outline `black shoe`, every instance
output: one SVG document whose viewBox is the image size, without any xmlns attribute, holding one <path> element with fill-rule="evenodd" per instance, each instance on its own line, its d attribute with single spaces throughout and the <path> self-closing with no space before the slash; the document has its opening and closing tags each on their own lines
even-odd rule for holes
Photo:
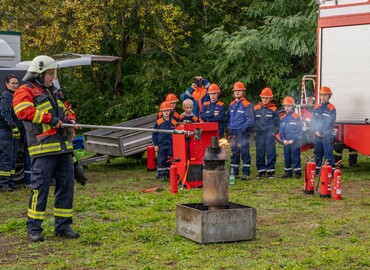
<svg viewBox="0 0 370 270">
<path fill-rule="evenodd" d="M 241 178 L 241 180 L 250 180 L 250 176 L 248 175 L 243 175 Z"/>
<path fill-rule="evenodd" d="M 273 172 L 268 172 L 267 175 L 268 179 L 273 179 L 275 177 Z"/>
<path fill-rule="evenodd" d="M 0 187 L 0 192 L 12 192 L 13 190 L 13 188 L 9 187 Z"/>
<path fill-rule="evenodd" d="M 75 239 L 80 237 L 79 233 L 75 232 L 69 227 L 68 226 L 65 230 L 61 231 L 57 231 L 55 232 L 55 236 L 61 237 L 64 238 Z"/>
<path fill-rule="evenodd" d="M 258 173 L 257 177 L 255 178 L 259 179 L 265 177 L 265 173 Z"/>
<path fill-rule="evenodd" d="M 28 233 L 28 239 L 33 242 L 42 242 L 46 239 L 38 232 L 30 232 L 32 233 Z"/>
<path fill-rule="evenodd" d="M 289 174 L 285 173 L 285 174 L 280 177 L 283 178 L 291 178 L 292 176 L 292 174 Z"/>
<path fill-rule="evenodd" d="M 301 178 L 301 174 L 294 174 L 294 178 L 296 179 L 300 179 Z"/>
</svg>

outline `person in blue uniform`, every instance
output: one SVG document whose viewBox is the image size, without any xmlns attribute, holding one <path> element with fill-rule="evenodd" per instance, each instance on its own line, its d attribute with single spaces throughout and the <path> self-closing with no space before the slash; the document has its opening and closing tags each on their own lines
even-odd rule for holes
<svg viewBox="0 0 370 270">
<path fill-rule="evenodd" d="M 300 139 L 302 131 L 301 121 L 298 114 L 294 112 L 295 101 L 292 97 L 288 96 L 284 98 L 284 99 L 282 104 L 286 113 L 284 117 L 281 119 L 280 126 L 280 138 L 284 145 L 284 169 L 285 173 L 281 178 L 288 178 L 293 176 L 298 179 L 301 177 L 301 162 L 300 143 Z"/>
<path fill-rule="evenodd" d="M 231 142 L 231 166 L 230 164 L 231 175 L 238 177 L 239 173 L 240 157 L 243 162 L 243 167 L 242 169 L 243 173 L 242 180 L 246 180 L 250 178 L 250 169 L 251 163 L 249 139 L 250 137 L 250 133 L 254 125 L 253 106 L 245 97 L 246 88 L 242 82 L 236 82 L 233 86 L 233 91 L 235 99 L 234 101 L 230 103 L 229 109 L 227 115 L 228 128 Z"/>
<path fill-rule="evenodd" d="M 254 107 L 255 125 L 256 151 L 256 162 L 258 173 L 257 178 L 264 177 L 267 172 L 267 177 L 270 179 L 274 178 L 275 174 L 276 154 L 275 140 L 276 136 L 279 131 L 279 126 L 280 120 L 278 111 L 276 105 L 272 101 L 273 95 L 273 91 L 267 87 L 262 90 L 260 96 L 262 101 Z"/>
<path fill-rule="evenodd" d="M 218 85 L 216 84 L 211 84 L 209 88 L 208 89 L 208 94 L 211 100 L 203 103 L 200 115 L 203 122 L 217 122 L 218 124 L 218 135 L 219 139 L 224 137 L 224 132 L 225 110 L 225 104 L 217 99 L 220 93 L 220 89 Z"/>
<path fill-rule="evenodd" d="M 314 141 L 314 150 L 316 165 L 316 172 L 318 176 L 323 162 L 323 159 L 328 160 L 330 165 L 335 168 L 333 151 L 334 145 L 334 139 L 333 132 L 334 124 L 336 120 L 336 110 L 334 105 L 329 102 L 329 100 L 333 94 L 332 90 L 326 86 L 322 86 L 319 93 L 321 103 L 316 105 L 314 108 L 313 115 L 311 123 L 311 129 L 314 133 L 315 136 Z"/>
<path fill-rule="evenodd" d="M 179 116 L 179 122 L 186 124 L 195 123 L 199 122 L 199 118 L 194 115 L 193 110 L 194 106 L 194 102 L 190 99 L 187 99 L 183 101 L 183 108 L 184 112 Z"/>
</svg>

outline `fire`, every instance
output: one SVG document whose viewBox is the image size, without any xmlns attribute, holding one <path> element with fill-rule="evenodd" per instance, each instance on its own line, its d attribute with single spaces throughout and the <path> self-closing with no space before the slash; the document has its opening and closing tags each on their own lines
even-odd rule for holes
<svg viewBox="0 0 370 270">
<path fill-rule="evenodd" d="M 221 138 L 218 143 L 219 143 L 219 146 L 228 145 L 229 145 L 229 143 L 226 138 Z"/>
</svg>

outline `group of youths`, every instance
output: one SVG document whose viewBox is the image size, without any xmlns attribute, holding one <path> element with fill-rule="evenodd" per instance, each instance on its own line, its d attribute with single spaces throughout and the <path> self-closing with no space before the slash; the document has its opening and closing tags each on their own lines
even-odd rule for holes
<svg viewBox="0 0 370 270">
<path fill-rule="evenodd" d="M 210 84 L 207 80 L 197 75 L 190 87 L 180 97 L 183 102 L 183 114 L 178 114 L 175 110 L 178 100 L 175 94 L 169 94 L 161 105 L 154 129 L 174 130 L 178 123 L 218 122 L 218 138 L 224 138 L 224 126 L 226 122 L 231 145 L 231 151 L 230 174 L 243 180 L 250 179 L 251 171 L 250 136 L 254 133 L 256 145 L 256 156 L 257 178 L 267 177 L 271 179 L 275 177 L 276 153 L 276 140 L 284 145 L 284 173 L 281 178 L 293 177 L 298 179 L 302 176 L 301 164 L 300 141 L 302 130 L 300 116 L 294 111 L 295 101 L 290 95 L 284 98 L 282 103 L 285 113 L 281 118 L 277 107 L 273 102 L 273 92 L 269 87 L 263 88 L 260 94 L 261 101 L 255 107 L 245 98 L 246 86 L 241 82 L 234 83 L 232 90 L 234 99 L 227 110 L 225 104 L 217 99 L 221 91 L 217 84 Z M 329 101 L 333 93 L 329 87 L 323 86 L 319 91 L 321 103 L 315 106 L 311 122 L 311 129 L 314 134 L 314 153 L 317 166 L 316 170 L 318 175 L 324 160 L 328 160 L 334 169 L 333 142 L 334 137 L 332 132 L 336 118 L 336 109 Z M 152 141 L 158 154 L 157 165 L 157 178 L 164 180 L 169 179 L 169 169 L 172 156 L 172 135 L 163 133 L 153 133 Z"/>
</svg>

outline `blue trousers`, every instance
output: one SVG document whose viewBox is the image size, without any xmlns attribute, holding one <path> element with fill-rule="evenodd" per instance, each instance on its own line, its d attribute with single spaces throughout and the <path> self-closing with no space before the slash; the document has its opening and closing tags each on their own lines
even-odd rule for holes
<svg viewBox="0 0 370 270">
<path fill-rule="evenodd" d="M 0 129 L 0 187 L 4 188 L 7 187 L 13 187 L 14 185 L 13 176 L 15 172 L 15 167 L 17 159 L 18 140 L 13 138 L 12 133 L 10 129 Z"/>
<path fill-rule="evenodd" d="M 275 138 L 272 133 L 273 132 L 266 132 L 264 133 L 257 133 L 256 136 L 256 161 L 257 169 L 259 174 L 270 173 L 275 173 L 276 155 Z"/>
<path fill-rule="evenodd" d="M 300 145 L 299 141 L 297 141 L 290 145 L 284 145 L 284 169 L 286 174 L 291 175 L 293 174 L 292 169 L 294 170 L 294 174 L 301 175 L 301 158 Z"/>
<path fill-rule="evenodd" d="M 324 157 L 324 161 L 329 160 L 329 166 L 330 164 L 333 168 L 335 168 L 333 151 L 334 147 L 333 137 L 334 136 L 330 135 L 322 138 L 316 136 L 314 140 L 314 151 L 316 166 L 316 173 L 318 174 L 321 168 L 323 160 Z"/>
<path fill-rule="evenodd" d="M 239 133 L 241 134 L 231 136 L 231 152 L 232 150 L 231 159 L 231 173 L 235 175 L 239 175 L 239 169 L 240 159 L 242 159 L 243 163 L 243 169 L 242 167 L 243 175 L 248 176 L 250 175 L 250 168 L 251 162 L 250 151 L 249 138 L 247 134 L 245 133 Z"/>
<path fill-rule="evenodd" d="M 45 211 L 47 204 L 51 179 L 55 177 L 54 205 L 55 231 L 63 231 L 72 224 L 73 199 L 74 193 L 74 170 L 72 158 L 72 153 L 50 155 L 42 157 L 37 157 L 32 159 L 32 169 L 31 192 L 28 207 L 27 229 L 28 233 L 37 232 L 41 233 L 43 229 L 42 229 L 41 225 L 45 217 Z"/>
<path fill-rule="evenodd" d="M 171 160 L 173 155 L 172 152 L 172 148 L 164 147 L 159 146 L 158 154 L 157 159 L 157 176 L 160 178 L 168 178 L 169 176 L 169 169 L 171 165 Z"/>
</svg>

